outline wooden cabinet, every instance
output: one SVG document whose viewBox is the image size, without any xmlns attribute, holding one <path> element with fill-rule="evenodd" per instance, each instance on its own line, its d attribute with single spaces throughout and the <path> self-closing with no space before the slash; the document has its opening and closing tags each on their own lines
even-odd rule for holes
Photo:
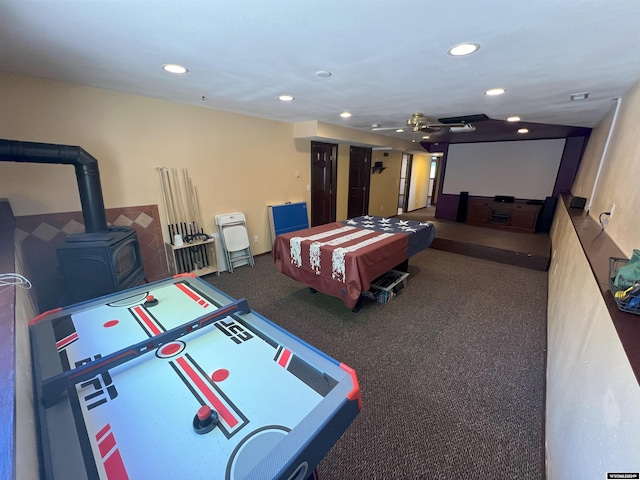
<svg viewBox="0 0 640 480">
<path fill-rule="evenodd" d="M 531 204 L 523 202 L 515 202 L 511 203 L 503 202 L 497 202 L 492 199 L 480 198 L 469 198 L 467 217 L 466 223 L 474 225 L 485 226 L 495 228 L 533 233 L 535 230 L 538 216 L 541 206 L 536 204 Z"/>
<path fill-rule="evenodd" d="M 535 231 L 536 224 L 540 206 L 536 205 L 529 205 L 525 204 L 523 205 L 516 205 L 511 211 L 510 226 L 514 228 L 530 231 Z"/>
<path fill-rule="evenodd" d="M 488 202 L 484 201 L 480 201 L 476 202 L 470 201 L 468 205 L 467 219 L 466 222 L 472 224 L 484 224 L 490 221 L 492 210 L 492 205 Z"/>
</svg>

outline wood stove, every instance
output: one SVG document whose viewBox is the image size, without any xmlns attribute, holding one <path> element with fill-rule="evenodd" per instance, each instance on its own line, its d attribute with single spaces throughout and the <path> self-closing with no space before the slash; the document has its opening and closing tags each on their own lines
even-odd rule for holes
<svg viewBox="0 0 640 480">
<path fill-rule="evenodd" d="M 59 268 L 65 280 L 66 294 L 60 301 L 61 306 L 86 300 L 129 288 L 145 282 L 145 277 L 136 230 L 126 227 L 107 227 L 97 160 L 81 147 L 7 140 L 0 140 L 0 161 L 7 161 L 74 165 L 79 191 L 85 228 L 85 233 L 70 235 L 64 244 L 57 248 Z"/>
<path fill-rule="evenodd" d="M 111 227 L 107 232 L 76 234 L 69 236 L 66 242 L 57 248 L 57 254 L 60 270 L 65 280 L 67 288 L 67 295 L 62 304 L 74 303 L 101 296 L 139 285 L 144 281 L 145 276 L 142 266 L 139 244 L 137 238 L 136 231 L 127 227 Z"/>
</svg>

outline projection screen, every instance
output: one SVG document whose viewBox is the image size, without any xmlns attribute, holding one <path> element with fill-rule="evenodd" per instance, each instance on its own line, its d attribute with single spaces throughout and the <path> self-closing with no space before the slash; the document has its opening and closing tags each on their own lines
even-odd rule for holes
<svg viewBox="0 0 640 480">
<path fill-rule="evenodd" d="M 521 199 L 543 199 L 552 195 L 566 139 L 553 139 L 501 142 L 455 144 L 449 145 L 443 189 L 444 194 L 458 194 L 466 190 L 472 196 L 483 196 L 492 197 L 498 195 L 511 196 Z"/>
</svg>

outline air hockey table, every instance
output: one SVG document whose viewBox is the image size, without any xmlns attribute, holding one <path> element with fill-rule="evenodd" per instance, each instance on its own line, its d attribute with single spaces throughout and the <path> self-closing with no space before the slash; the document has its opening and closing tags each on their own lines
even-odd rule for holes
<svg viewBox="0 0 640 480">
<path fill-rule="evenodd" d="M 194 275 L 181 275 L 42 314 L 29 322 L 43 475 L 53 479 L 256 479 L 306 479 L 316 476 L 316 467 L 362 409 L 360 390 L 354 370 L 316 349 L 249 308 L 246 299 L 235 300 Z"/>
</svg>

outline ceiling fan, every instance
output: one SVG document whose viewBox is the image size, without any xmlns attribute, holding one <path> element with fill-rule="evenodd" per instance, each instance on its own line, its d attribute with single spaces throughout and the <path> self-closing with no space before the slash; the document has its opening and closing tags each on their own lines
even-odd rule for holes
<svg viewBox="0 0 640 480">
<path fill-rule="evenodd" d="M 460 132 L 466 132 L 474 131 L 475 127 L 471 124 L 463 121 L 457 122 L 453 122 L 433 123 L 421 113 L 414 113 L 406 122 L 405 126 L 393 127 L 382 127 L 377 124 L 372 125 L 372 131 L 384 131 L 393 130 L 412 131 L 413 133 L 424 132 L 433 134 L 448 130 L 453 133 Z"/>
</svg>

